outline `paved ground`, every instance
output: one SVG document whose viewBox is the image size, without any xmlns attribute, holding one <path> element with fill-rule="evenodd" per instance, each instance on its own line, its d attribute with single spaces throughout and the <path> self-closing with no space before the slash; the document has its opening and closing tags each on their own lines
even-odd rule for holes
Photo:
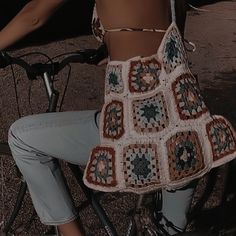
<svg viewBox="0 0 236 236">
<path fill-rule="evenodd" d="M 211 5 L 202 7 L 207 11 L 199 13 L 190 12 L 187 23 L 186 31 L 186 35 L 189 40 L 194 42 L 197 46 L 197 49 L 195 53 L 189 55 L 192 63 L 192 67 L 193 72 L 198 74 L 200 84 L 210 109 L 215 113 L 224 115 L 236 124 L 236 113 L 235 115 L 236 101 L 234 95 L 236 79 L 236 34 L 235 30 L 236 18 L 235 12 L 236 8 L 236 1 L 224 1 Z"/>
<path fill-rule="evenodd" d="M 198 74 L 200 86 L 207 103 L 212 112 L 225 115 L 236 126 L 236 99 L 235 99 L 236 81 L 236 0 L 231 1 L 225 1 L 203 7 L 204 11 L 198 12 L 190 11 L 188 15 L 186 30 L 186 38 L 196 44 L 197 48 L 196 52 L 188 54 L 192 65 L 192 72 Z M 104 67 L 100 67 L 73 65 L 71 77 L 66 98 L 64 103 L 63 110 L 94 109 L 100 108 L 103 100 L 103 81 Z M 14 84 L 10 73 L 10 69 L 0 70 L 0 140 L 6 140 L 7 136 L 7 131 L 10 125 L 17 117 L 14 92 Z M 83 48 L 94 47 L 98 45 L 92 36 L 84 36 L 46 44 L 46 45 L 30 47 L 15 51 L 13 55 L 20 55 L 27 52 L 38 51 L 46 53 L 52 57 L 61 53 L 72 51 Z M 109 214 L 116 224 L 121 235 L 123 235 L 124 230 L 127 225 L 128 219 L 127 213 L 132 209 L 135 196 L 131 194 L 119 195 L 121 194 L 108 194 L 103 198 L 103 202 Z M 11 160 L 2 158 L 0 163 L 2 166 L 0 176 L 5 175 L 4 184 L 1 178 L 0 203 L 0 223 L 2 220 L 3 215 L 7 214 L 14 200 L 14 190 L 18 184 L 18 180 L 14 176 Z M 18 68 L 15 68 L 17 80 L 20 108 L 20 112 L 24 115 L 30 114 L 30 110 L 28 104 L 28 90 L 29 84 L 24 76 L 24 72 Z M 34 113 L 39 113 L 45 111 L 46 105 L 46 97 L 43 92 L 43 84 L 39 81 L 34 81 L 32 85 L 32 108 Z M 94 217 L 93 213 L 90 209 L 81 213 L 82 220 L 86 221 L 85 226 L 94 235 L 104 235 L 104 231 L 100 230 L 100 225 Z M 43 235 L 41 234 L 49 229 L 43 226 L 36 216 L 30 228 L 18 233 L 18 235 Z M 22 222 L 26 222 L 31 213 L 31 201 L 28 195 L 24 203 L 24 209 L 17 221 L 16 226 L 20 226 Z M 72 187 L 76 202 L 80 202 L 84 197 L 76 186 L 74 180 L 70 175 L 69 171 L 65 170 Z M 210 206 L 217 204 L 220 195 L 220 191 L 216 191 L 213 195 L 212 200 L 207 204 Z M 56 86 L 61 92 L 66 78 L 57 82 Z M 32 56 L 27 58 L 31 61 L 41 60 L 41 57 Z M 66 77 L 67 68 L 61 73 L 60 78 Z"/>
</svg>

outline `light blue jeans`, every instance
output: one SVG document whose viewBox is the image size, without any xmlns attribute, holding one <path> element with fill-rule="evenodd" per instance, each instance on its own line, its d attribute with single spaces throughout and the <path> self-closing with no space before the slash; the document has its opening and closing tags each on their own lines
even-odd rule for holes
<svg viewBox="0 0 236 236">
<path fill-rule="evenodd" d="M 99 114 L 93 110 L 83 111 L 48 113 L 24 117 L 12 124 L 9 131 L 9 144 L 15 161 L 27 182 L 34 206 L 42 222 L 48 225 L 57 225 L 67 223 L 76 218 L 77 214 L 71 197 L 68 192 L 63 176 L 59 167 L 57 159 L 61 159 L 71 163 L 82 165 L 86 165 L 90 151 L 95 145 L 99 144 L 99 134 L 98 125 Z M 192 197 L 193 189 L 191 188 L 184 190 L 179 190 L 172 193 L 163 190 L 163 214 L 178 227 L 183 228 L 186 223 L 186 214 Z"/>
</svg>

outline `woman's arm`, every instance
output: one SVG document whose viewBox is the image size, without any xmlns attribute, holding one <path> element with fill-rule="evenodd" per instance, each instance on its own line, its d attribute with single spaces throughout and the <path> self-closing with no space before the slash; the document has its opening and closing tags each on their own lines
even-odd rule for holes
<svg viewBox="0 0 236 236">
<path fill-rule="evenodd" d="M 0 50 L 3 50 L 10 46 L 30 33 L 45 24 L 47 21 L 55 12 L 62 4 L 66 2 L 65 0 L 32 0 L 5 26 L 0 32 Z"/>
</svg>

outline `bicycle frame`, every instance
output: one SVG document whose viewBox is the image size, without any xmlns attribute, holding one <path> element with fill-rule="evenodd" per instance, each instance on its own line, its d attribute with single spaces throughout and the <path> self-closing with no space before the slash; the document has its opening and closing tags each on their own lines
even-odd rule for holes
<svg viewBox="0 0 236 236">
<path fill-rule="evenodd" d="M 98 57 L 94 56 L 94 50 L 90 49 L 87 55 L 83 52 L 79 59 L 74 55 L 70 57 L 70 60 L 65 60 L 61 63 L 46 64 L 42 64 L 43 66 L 36 64 L 30 66 L 22 60 L 18 58 L 11 58 L 9 56 L 9 62 L 12 59 L 14 63 L 20 65 L 26 69 L 29 79 L 33 80 L 39 75 L 42 77 L 46 91 L 49 103 L 48 108 L 46 112 L 56 112 L 59 98 L 59 92 L 54 88 L 53 84 L 53 80 L 51 77 L 58 73 L 62 68 L 70 62 L 78 62 L 83 63 L 94 64 L 96 63 L 91 63 L 92 59 L 98 60 Z M 99 202 L 98 198 L 94 191 L 85 186 L 83 182 L 83 174 L 81 170 L 78 165 L 67 163 L 69 167 L 74 175 L 78 183 L 85 195 L 88 200 L 80 206 L 80 210 L 81 209 L 88 204 L 92 206 L 101 223 L 109 236 L 118 236 L 117 231 Z M 17 200 L 12 214 L 3 231 L 6 233 L 10 230 L 12 224 L 17 216 L 22 204 L 22 202 L 26 192 L 27 186 L 26 182 L 23 179 L 20 189 L 18 193 Z M 134 218 L 129 223 L 127 231 L 125 235 L 128 236 L 137 235 L 135 231 L 136 230 L 135 225 Z M 162 227 L 155 235 L 170 235 Z M 136 210 L 141 206 L 142 198 L 143 196 L 141 195 L 138 202 L 136 206 Z"/>
<path fill-rule="evenodd" d="M 85 186 L 82 179 L 83 174 L 79 166 L 72 164 L 68 163 L 68 165 L 71 170 L 76 178 L 77 182 L 80 186 L 82 190 L 87 198 L 87 202 L 92 206 L 99 219 L 106 231 L 109 236 L 116 236 L 118 235 L 114 226 L 111 222 L 106 213 L 100 204 L 98 199 L 92 190 Z M 54 88 L 52 79 L 48 72 L 44 72 L 42 76 L 48 99 L 49 102 L 47 112 L 56 112 L 59 96 L 59 92 Z M 10 217 L 3 230 L 7 234 L 11 227 L 21 208 L 24 197 L 26 193 L 27 187 L 26 181 L 22 180 L 20 188 L 18 192 L 17 199 L 11 216 Z M 94 57 L 89 57 L 93 59 L 98 60 L 98 58 Z M 65 65 L 61 66 L 64 67 Z M 10 150 L 5 150 L 8 151 Z"/>
</svg>

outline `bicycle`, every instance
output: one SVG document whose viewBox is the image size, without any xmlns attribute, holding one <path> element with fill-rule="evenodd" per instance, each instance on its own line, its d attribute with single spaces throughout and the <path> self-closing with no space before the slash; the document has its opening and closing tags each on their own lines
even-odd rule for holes
<svg viewBox="0 0 236 236">
<path fill-rule="evenodd" d="M 59 95 L 58 91 L 54 89 L 53 84 L 52 78 L 61 71 L 64 67 L 70 63 L 81 63 L 96 64 L 106 56 L 104 45 L 97 50 L 91 49 L 84 50 L 74 53 L 60 62 L 52 62 L 49 58 L 49 63 L 44 64 L 42 63 L 38 63 L 30 65 L 20 58 L 11 57 L 5 53 L 1 55 L 5 60 L 1 63 L 3 67 L 14 64 L 18 65 L 26 70 L 28 79 L 32 81 L 37 79 L 41 77 L 44 81 L 45 86 L 49 102 L 47 112 L 55 112 L 57 109 Z M 104 210 L 101 206 L 97 197 L 92 190 L 88 189 L 84 184 L 82 180 L 82 171 L 75 165 L 68 163 L 69 166 L 72 171 L 89 202 L 93 207 L 99 219 L 103 225 L 108 235 L 118 235 L 112 223 L 111 223 Z M 2 231 L 6 234 L 12 231 L 12 226 L 14 221 L 18 214 L 22 204 L 23 199 L 25 195 L 27 188 L 26 182 L 22 178 L 17 197 L 17 199 L 13 210 Z M 0 143 L 0 154 L 3 155 L 11 156 L 11 152 L 7 143 Z M 134 234 L 134 222 L 132 218 L 127 230 L 127 235 L 131 235 Z M 80 208 L 86 207 L 88 203 L 84 202 Z M 140 200 L 137 205 L 137 209 L 142 205 Z M 21 174 L 17 171 L 19 178 Z"/>
<path fill-rule="evenodd" d="M 27 64 L 23 59 L 19 58 L 15 58 L 11 57 L 7 54 L 1 55 L 4 57 L 4 61 L 1 66 L 4 67 L 10 64 L 15 64 L 20 66 L 27 71 L 27 75 L 29 80 L 36 80 L 40 76 L 43 78 L 49 102 L 47 112 L 56 112 L 59 95 L 58 91 L 54 89 L 53 84 L 51 77 L 57 74 L 67 65 L 74 62 L 96 64 L 104 57 L 104 47 L 100 47 L 99 53 L 94 53 L 98 50 L 90 49 L 83 51 L 83 50 L 76 53 L 67 58 L 60 63 L 57 62 L 49 64 L 35 63 L 37 64 L 31 65 Z M 86 188 L 82 181 L 82 173 L 80 169 L 75 165 L 69 164 L 70 168 L 75 174 L 78 179 L 80 185 L 83 189 L 85 194 L 92 203 L 97 212 L 108 231 L 110 230 L 115 232 L 115 230 L 109 219 L 107 217 L 105 211 L 101 207 L 97 200 L 90 196 L 91 194 L 90 189 Z M 8 234 L 14 221 L 20 209 L 27 187 L 26 182 L 22 179 L 18 194 L 14 209 L 5 226 L 3 231 Z M 9 147 L 7 143 L 0 143 L 0 154 L 10 156 L 11 154 Z M 64 93 L 65 96 L 65 90 Z"/>
<path fill-rule="evenodd" d="M 2 54 L 3 62 L 1 63 L 3 67 L 8 65 L 15 64 L 19 65 L 27 71 L 28 80 L 35 80 L 39 78 L 43 78 L 49 102 L 47 112 L 53 112 L 57 110 L 59 94 L 57 90 L 55 90 L 53 84 L 54 76 L 60 72 L 64 67 L 70 63 L 84 63 L 96 65 L 102 59 L 106 57 L 106 51 L 104 46 L 101 46 L 98 50 L 94 49 L 89 49 L 71 53 L 71 55 L 67 57 L 60 62 L 53 62 L 49 57 L 47 63 L 38 63 L 30 65 L 19 57 L 12 57 L 5 53 Z M 145 196 L 141 195 L 138 200 L 129 223 L 126 234 L 127 236 L 136 235 L 142 231 L 145 233 L 141 235 L 169 235 L 164 228 L 162 224 L 159 223 L 161 207 L 160 206 L 161 197 L 157 194 L 153 194 Z M 96 193 L 85 186 L 82 180 L 82 176 L 83 174 L 80 168 L 76 165 L 68 163 L 69 167 L 75 176 L 78 183 L 89 201 L 82 203 L 78 209 L 82 209 L 89 204 L 91 204 L 104 228 L 107 234 L 114 236 L 118 235 L 117 231 L 99 202 L 99 196 L 102 193 Z M 16 203 L 13 211 L 6 223 L 2 231 L 7 235 L 12 232 L 12 225 L 19 212 L 27 187 L 25 181 L 21 178 L 21 185 L 19 189 Z M 7 143 L 0 143 L 0 155 L 11 155 L 11 153 Z M 155 211 L 149 210 L 154 207 L 152 206 L 148 208 L 145 207 L 151 204 L 155 203 Z M 188 233 L 182 235 L 194 235 L 194 233 Z M 175 228 L 176 232 L 181 233 L 179 229 Z M 174 227 L 169 221 L 168 223 L 170 227 Z M 147 198 L 150 203 L 144 203 Z M 138 224 L 141 228 L 137 229 Z M 204 235 L 203 233 L 196 235 Z M 65 89 L 63 97 L 65 95 Z M 34 217 L 33 213 L 32 217 Z"/>
</svg>

